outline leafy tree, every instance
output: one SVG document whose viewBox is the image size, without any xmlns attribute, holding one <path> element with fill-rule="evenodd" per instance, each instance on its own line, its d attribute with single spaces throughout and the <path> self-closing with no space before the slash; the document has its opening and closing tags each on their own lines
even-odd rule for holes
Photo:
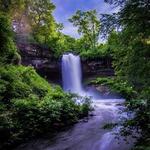
<svg viewBox="0 0 150 150">
<path fill-rule="evenodd" d="M 37 42 L 41 42 L 45 44 L 47 44 L 48 40 L 47 40 L 48 38 L 47 37 L 51 34 L 53 35 L 56 30 L 58 26 L 55 21 L 52 15 L 52 13 L 55 7 L 49 0 L 39 0 L 37 1 L 33 1 L 32 5 L 30 5 L 29 10 L 29 17 L 30 23 L 32 27 L 33 30 L 32 31 L 34 36 L 37 40 Z M 41 39 L 38 38 L 40 35 Z M 41 40 L 43 41 L 40 41 Z"/>
<path fill-rule="evenodd" d="M 35 0 L 37 1 L 31 0 L 0 0 L 1 5 L 0 10 L 4 12 L 5 12 L 10 15 L 13 21 L 18 22 L 18 28 L 21 28 L 21 23 L 30 23 L 30 25 L 34 28 L 36 26 L 40 26 L 47 23 L 52 19 L 53 22 L 53 19 L 52 12 L 55 8 L 55 6 L 48 0 Z M 27 22 L 24 22 L 25 21 Z"/>
<path fill-rule="evenodd" d="M 82 35 L 84 40 L 85 40 L 87 45 L 88 49 L 94 49 L 92 50 L 96 49 L 96 45 L 97 47 L 100 31 L 100 22 L 97 16 L 97 14 L 96 10 L 94 10 L 83 12 L 80 10 L 78 10 L 75 15 L 71 16 L 73 17 L 68 20 L 72 23 L 73 23 L 74 26 L 78 27 L 78 33 Z"/>
<path fill-rule="evenodd" d="M 20 57 L 18 53 L 17 52 L 16 46 L 15 45 L 13 41 L 13 35 L 11 30 L 10 21 L 8 18 L 8 16 L 6 14 L 0 13 L 0 46 L 1 44 L 0 51 L 0 65 L 5 64 L 15 63 L 19 63 L 20 59 Z"/>
<path fill-rule="evenodd" d="M 69 36 L 59 32 L 58 34 L 57 32 L 52 36 L 53 35 L 49 35 L 48 43 L 49 47 L 52 47 L 54 52 L 54 55 L 56 58 L 60 57 L 63 53 L 68 52 L 77 52 L 76 49 L 76 42 L 75 38 L 73 38 Z"/>
<path fill-rule="evenodd" d="M 56 23 L 52 15 L 52 13 L 55 8 L 55 7 L 51 1 L 49 0 L 35 0 L 37 1 L 31 0 L 10 0 L 6 2 L 3 0 L 0 1 L 1 5 L 0 10 L 7 13 L 7 14 L 11 16 L 13 26 L 15 27 L 15 31 L 20 34 L 27 34 L 32 33 L 35 38 L 35 39 L 39 40 L 36 42 L 41 42 L 41 41 L 44 43 L 48 42 L 46 40 L 48 35 L 55 30 L 56 30 Z"/>
<path fill-rule="evenodd" d="M 116 20 L 114 24 L 121 26 L 121 31 L 116 34 L 112 33 L 109 38 L 109 44 L 114 45 L 115 43 L 115 48 L 114 46 L 115 51 L 114 55 L 115 59 L 114 65 L 116 69 L 116 73 L 121 76 L 126 76 L 126 77 L 131 83 L 139 85 L 144 85 L 149 83 L 145 80 L 149 78 L 148 77 L 150 72 L 146 69 L 149 65 L 149 57 L 148 53 L 149 49 L 150 46 L 148 42 L 149 40 L 150 29 L 149 28 L 150 24 L 148 16 L 150 15 L 149 8 L 149 4 L 147 0 L 142 1 L 138 0 L 140 1 L 130 0 L 132 1 L 124 1 L 124 4 L 121 8 L 117 15 L 115 13 Z M 114 27 L 115 26 L 111 26 L 110 21 L 111 20 L 109 16 L 106 20 L 106 16 L 102 16 L 102 21 L 108 28 L 110 27 L 113 31 Z M 121 1 L 113 0 L 115 1 L 110 1 L 116 3 Z M 103 20 L 105 17 L 106 21 L 106 22 Z M 144 64 L 145 65 L 140 65 L 140 64 Z M 107 21 L 108 18 L 108 23 Z M 114 38 L 115 35 L 115 40 Z"/>
</svg>

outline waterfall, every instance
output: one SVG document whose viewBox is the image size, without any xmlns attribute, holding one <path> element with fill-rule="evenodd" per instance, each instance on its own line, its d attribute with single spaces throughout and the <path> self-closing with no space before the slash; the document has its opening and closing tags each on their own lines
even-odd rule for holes
<svg viewBox="0 0 150 150">
<path fill-rule="evenodd" d="M 70 53 L 68 54 L 64 54 L 62 57 L 62 76 L 63 88 L 66 92 L 67 91 L 74 93 L 81 94 L 83 90 L 82 89 L 82 85 L 81 81 L 82 77 L 81 70 L 81 64 L 80 57 L 72 54 Z"/>
<path fill-rule="evenodd" d="M 93 88 L 88 90 L 86 88 L 82 88 L 82 82 L 81 66 L 80 57 L 72 54 L 64 54 L 62 58 L 62 75 L 63 87 L 65 91 L 69 92 L 76 93 L 81 96 L 90 96 L 92 101 L 92 105 L 94 109 L 92 112 L 92 116 L 89 116 L 86 122 L 85 119 L 81 120 L 75 125 L 68 130 L 63 131 L 58 133 L 56 137 L 50 143 L 49 139 L 44 140 L 40 138 L 39 140 L 33 140 L 28 144 L 24 144 L 16 150 L 27 150 L 35 148 L 41 150 L 74 150 L 130 150 L 134 142 L 132 138 L 128 136 L 128 145 L 124 140 L 124 138 L 120 137 L 119 142 L 115 137 L 114 133 L 118 133 L 120 129 L 119 127 L 114 128 L 111 130 L 103 130 L 105 124 L 114 123 L 118 123 L 123 114 L 119 113 L 125 108 L 121 105 L 124 103 L 124 99 L 116 99 L 111 97 L 105 100 L 99 91 L 99 97 L 97 91 L 93 90 Z M 80 99 L 76 102 L 80 102 Z"/>
</svg>

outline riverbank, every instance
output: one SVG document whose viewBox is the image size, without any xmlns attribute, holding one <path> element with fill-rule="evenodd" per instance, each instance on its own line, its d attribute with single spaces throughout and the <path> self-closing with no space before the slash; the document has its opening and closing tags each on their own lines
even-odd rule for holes
<svg viewBox="0 0 150 150">
<path fill-rule="evenodd" d="M 53 133 L 59 129 L 73 124 L 77 122 L 81 118 L 88 115 L 89 107 L 88 102 L 83 100 L 83 105 L 78 105 L 75 100 L 75 96 L 63 92 L 63 90 L 58 86 L 52 86 L 45 80 L 37 74 L 35 70 L 31 67 L 9 65 L 4 67 L 0 67 L 1 81 L 0 96 L 1 100 L 0 105 L 0 149 L 12 149 L 12 147 L 24 142 L 24 141 L 48 132 Z"/>
<path fill-rule="evenodd" d="M 92 115 L 87 118 L 89 119 L 83 120 L 82 120 L 69 129 L 65 131 L 59 133 L 55 136 L 52 138 L 48 138 L 44 139 L 40 138 L 32 140 L 28 143 L 23 144 L 16 149 L 14 150 L 31 150 L 35 149 L 42 150 L 91 150 L 117 150 L 115 149 L 124 150 L 128 150 L 133 146 L 134 140 L 131 138 L 132 137 L 128 138 L 128 144 L 122 139 L 125 139 L 121 136 L 119 140 L 115 138 L 115 135 L 113 135 L 113 131 L 115 134 L 115 129 L 104 129 L 103 126 L 108 123 L 117 123 L 119 120 L 121 116 L 120 111 L 124 108 L 122 99 L 107 99 L 103 100 L 98 100 L 92 103 L 95 109 L 92 114 Z"/>
</svg>

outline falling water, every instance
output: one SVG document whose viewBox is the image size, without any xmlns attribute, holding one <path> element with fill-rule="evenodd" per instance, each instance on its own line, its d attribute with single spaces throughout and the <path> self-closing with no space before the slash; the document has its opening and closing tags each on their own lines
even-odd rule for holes
<svg viewBox="0 0 150 150">
<path fill-rule="evenodd" d="M 63 88 L 66 92 L 67 91 L 74 93 L 82 93 L 83 89 L 82 90 L 81 77 L 82 79 L 81 72 L 81 66 L 80 57 L 78 56 L 76 56 L 70 53 L 71 54 L 64 54 L 62 58 L 62 74 Z"/>
</svg>

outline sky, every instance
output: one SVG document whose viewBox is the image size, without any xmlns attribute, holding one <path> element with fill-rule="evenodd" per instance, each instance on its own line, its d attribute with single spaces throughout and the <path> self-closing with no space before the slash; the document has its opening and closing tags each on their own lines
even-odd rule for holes
<svg viewBox="0 0 150 150">
<path fill-rule="evenodd" d="M 84 11 L 96 9 L 98 13 L 99 14 L 106 13 L 110 13 L 110 14 L 118 11 L 118 8 L 113 7 L 115 6 L 111 6 L 108 4 L 104 3 L 104 0 L 53 0 L 51 1 L 55 4 L 56 8 L 53 13 L 53 14 L 55 18 L 58 23 L 63 23 L 64 27 L 64 29 L 62 31 L 63 33 L 71 36 L 75 38 L 79 38 L 80 37 L 77 31 L 77 28 L 72 25 L 68 20 L 73 15 L 74 15 L 77 10 L 81 10 Z"/>
</svg>

